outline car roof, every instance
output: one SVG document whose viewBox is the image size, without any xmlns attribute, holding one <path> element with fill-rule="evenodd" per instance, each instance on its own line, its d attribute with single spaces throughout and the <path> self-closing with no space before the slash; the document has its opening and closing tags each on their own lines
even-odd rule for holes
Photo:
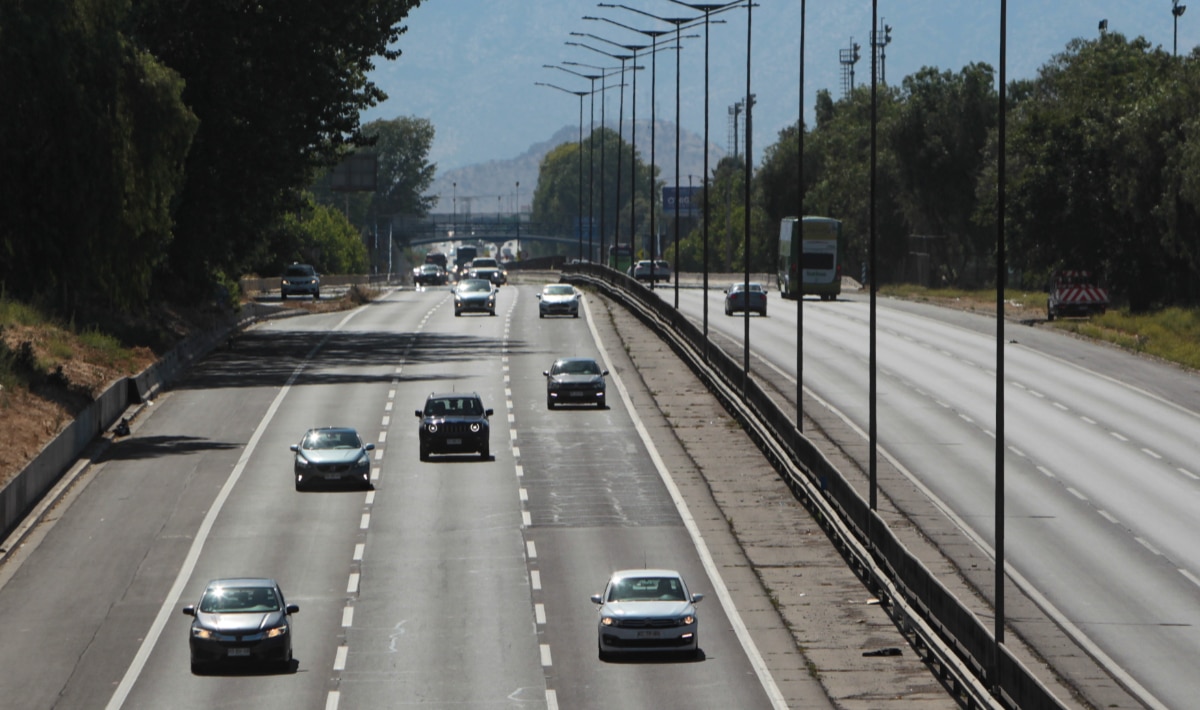
<svg viewBox="0 0 1200 710">
<path fill-rule="evenodd" d="M 561 358 L 557 358 L 555 362 L 557 363 L 576 362 L 597 362 L 595 358 L 587 357 L 565 357 Z"/>
<path fill-rule="evenodd" d="M 477 392 L 435 392 L 428 395 L 427 399 L 454 399 L 466 397 L 480 398 Z"/>
<path fill-rule="evenodd" d="M 325 427 L 314 427 L 308 430 L 310 432 L 335 432 L 339 433 L 344 432 L 357 433 L 356 429 L 352 427 L 336 426 L 327 426 Z"/>
<path fill-rule="evenodd" d="M 678 571 L 662 568 L 649 568 L 645 569 L 629 569 L 614 571 L 611 576 L 611 580 L 617 580 L 629 577 L 676 577 L 682 579 L 682 575 Z"/>
<path fill-rule="evenodd" d="M 272 578 L 258 577 L 234 577 L 230 578 L 221 578 L 210 580 L 206 588 L 219 587 L 273 587 L 278 586 L 276 581 Z"/>
</svg>

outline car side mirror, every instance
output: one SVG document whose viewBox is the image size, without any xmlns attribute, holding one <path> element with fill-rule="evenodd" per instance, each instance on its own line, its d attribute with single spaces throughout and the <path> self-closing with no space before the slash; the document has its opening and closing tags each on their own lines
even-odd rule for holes
<svg viewBox="0 0 1200 710">
<path fill-rule="evenodd" d="M 590 598 L 593 603 L 599 605 L 603 605 L 603 599 L 601 594 L 593 594 Z"/>
<path fill-rule="evenodd" d="M 485 417 L 490 417 L 494 414 L 494 410 L 491 408 L 487 408 L 484 413 Z"/>
<path fill-rule="evenodd" d="M 296 452 L 300 451 L 299 450 L 299 445 L 292 445 L 289 447 L 291 451 Z"/>
<path fill-rule="evenodd" d="M 365 451 L 371 451 L 375 449 L 376 448 L 374 443 L 368 443 L 363 447 Z"/>
<path fill-rule="evenodd" d="M 182 608 L 181 612 L 185 615 L 191 616 L 195 617 L 195 608 L 193 605 L 189 605 Z"/>
<path fill-rule="evenodd" d="M 609 375 L 609 371 L 608 370 L 604 370 L 601 372 L 601 376 L 607 376 Z"/>
<path fill-rule="evenodd" d="M 415 415 L 418 417 L 423 417 L 423 411 L 419 409 L 415 411 Z"/>
<path fill-rule="evenodd" d="M 691 596 L 692 603 L 697 603 L 703 600 L 705 594 L 701 593 L 693 593 Z"/>
<path fill-rule="evenodd" d="M 299 609 L 298 605 L 294 604 L 288 604 L 285 609 L 286 613 L 290 615 L 296 613 L 300 610 Z"/>
<path fill-rule="evenodd" d="M 550 375 L 550 374 L 549 370 L 545 370 L 544 372 L 543 370 L 543 376 L 549 377 Z"/>
</svg>

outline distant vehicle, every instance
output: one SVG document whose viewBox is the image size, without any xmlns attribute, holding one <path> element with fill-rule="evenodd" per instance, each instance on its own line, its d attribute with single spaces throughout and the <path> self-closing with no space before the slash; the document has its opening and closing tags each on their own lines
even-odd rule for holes
<svg viewBox="0 0 1200 710">
<path fill-rule="evenodd" d="M 507 274 L 497 259 L 489 257 L 479 257 L 472 260 L 467 276 L 471 278 L 486 279 L 496 286 L 500 286 L 507 283 Z"/>
<path fill-rule="evenodd" d="M 496 288 L 487 279 L 467 278 L 459 281 L 454 290 L 454 312 L 456 317 L 468 312 L 484 312 L 495 317 Z"/>
<path fill-rule="evenodd" d="M 690 593 L 678 571 L 662 569 L 631 569 L 614 572 L 603 593 L 591 596 L 591 601 L 599 606 L 598 633 L 598 653 L 600 660 L 608 660 L 614 652 L 679 652 L 699 656 L 698 619 L 695 605 L 703 599 L 704 594 Z"/>
<path fill-rule="evenodd" d="M 638 281 L 648 282 L 671 281 L 672 271 L 669 263 L 664 260 L 640 260 L 630 267 L 627 273 Z"/>
<path fill-rule="evenodd" d="M 1051 321 L 1060 317 L 1086 317 L 1094 314 L 1102 315 L 1106 312 L 1109 302 L 1109 296 L 1107 290 L 1099 285 L 1097 279 L 1087 270 L 1067 270 L 1056 271 L 1051 279 L 1047 304 L 1047 320 Z"/>
<path fill-rule="evenodd" d="M 579 293 L 571 284 L 546 284 L 538 295 L 539 303 L 539 317 L 544 318 L 549 315 L 569 315 L 578 319 L 580 302 Z"/>
<path fill-rule="evenodd" d="M 465 278 L 472 262 L 476 257 L 478 253 L 477 247 L 468 245 L 462 245 L 456 248 L 454 274 L 455 278 Z"/>
<path fill-rule="evenodd" d="M 434 263 L 426 263 L 414 269 L 413 277 L 414 285 L 445 285 L 448 280 L 448 276 L 443 268 Z"/>
<path fill-rule="evenodd" d="M 424 263 L 429 264 L 436 264 L 444 270 L 447 269 L 448 262 L 446 255 L 440 252 L 431 252 L 426 254 Z"/>
<path fill-rule="evenodd" d="M 601 409 L 606 408 L 606 383 L 604 378 L 609 374 L 607 370 L 603 370 L 594 359 L 583 357 L 571 357 L 557 359 L 550 369 L 542 373 L 547 379 L 547 408 L 552 409 L 561 404 L 594 404 Z"/>
<path fill-rule="evenodd" d="M 424 408 L 415 410 L 415 414 L 421 421 L 419 432 L 419 456 L 421 461 L 427 461 L 431 454 L 478 453 L 483 460 L 490 459 L 490 428 L 489 417 L 493 415 L 493 409 L 485 408 L 479 395 L 475 393 L 433 393 L 428 396 Z"/>
<path fill-rule="evenodd" d="M 310 296 L 314 299 L 320 299 L 320 278 L 313 266 L 306 264 L 294 263 L 286 267 L 281 279 L 280 291 L 282 300 L 286 300 L 291 295 L 305 295 Z"/>
<path fill-rule="evenodd" d="M 628 269 L 632 266 L 634 258 L 634 252 L 632 247 L 628 244 L 617 244 L 609 246 L 608 252 L 608 267 L 621 272 L 628 272 Z"/>
<path fill-rule="evenodd" d="M 822 300 L 836 300 L 840 293 L 845 246 L 841 222 L 831 218 L 807 216 L 801 220 L 794 217 L 785 217 L 780 224 L 778 282 L 782 297 L 793 299 L 807 295 L 819 295 Z"/>
<path fill-rule="evenodd" d="M 207 665 L 226 662 L 275 662 L 288 669 L 292 661 L 291 615 L 300 611 L 296 604 L 287 604 L 277 581 L 267 578 L 229 578 L 212 580 L 208 584 L 198 604 L 184 606 L 181 613 L 193 617 L 190 632 L 191 669 L 193 673 L 200 673 Z"/>
<path fill-rule="evenodd" d="M 307 430 L 299 443 L 290 447 L 295 454 L 294 468 L 295 488 L 299 490 L 323 482 L 350 482 L 366 487 L 370 486 L 370 461 L 369 452 L 376 448 L 372 443 L 364 444 L 356 430 L 348 427 L 326 427 Z"/>
<path fill-rule="evenodd" d="M 725 292 L 725 315 L 729 316 L 736 312 L 756 312 L 761 316 L 767 316 L 767 292 L 761 283 L 752 282 L 748 284 L 750 290 L 746 290 L 747 283 L 733 283 Z"/>
</svg>

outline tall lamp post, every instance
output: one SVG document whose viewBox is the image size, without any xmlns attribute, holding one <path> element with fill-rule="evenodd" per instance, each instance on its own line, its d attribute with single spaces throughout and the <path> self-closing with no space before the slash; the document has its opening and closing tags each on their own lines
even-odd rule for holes
<svg viewBox="0 0 1200 710">
<path fill-rule="evenodd" d="M 704 3 L 685 2 L 681 0 L 670 0 L 676 4 L 682 5 L 703 13 L 705 32 L 704 66 L 704 128 L 703 149 L 704 161 L 702 187 L 703 192 L 702 203 L 702 222 L 703 328 L 706 361 L 708 356 L 708 314 L 709 310 L 708 291 L 709 287 L 708 276 L 709 216 L 709 154 L 708 150 L 710 121 L 709 110 L 709 53 L 710 17 L 712 13 L 728 9 L 741 4 L 745 0 L 736 0 L 732 2 Z"/>
<path fill-rule="evenodd" d="M 1177 56 L 1178 30 L 1178 20 L 1183 15 L 1186 10 L 1186 6 L 1179 4 L 1180 0 L 1173 0 L 1172 12 L 1174 25 L 1174 33 L 1173 56 Z"/>
<path fill-rule="evenodd" d="M 618 141 L 616 179 L 616 195 L 614 201 L 614 227 L 613 244 L 614 250 L 619 243 L 622 161 L 623 151 L 619 150 L 622 138 L 623 128 L 624 94 L 626 61 L 634 58 L 635 54 L 625 55 L 618 55 L 591 46 L 584 43 L 577 43 L 579 46 L 620 61 L 621 81 L 621 87 L 618 111 L 618 129 L 617 133 Z M 616 44 L 608 40 L 589 33 L 570 32 L 572 36 L 587 37 L 611 44 Z M 602 254 L 604 249 L 604 234 L 602 228 L 601 241 L 601 248 Z M 602 192 L 606 181 L 606 176 L 602 171 Z M 633 66 L 633 70 L 636 77 L 637 66 Z"/>
<path fill-rule="evenodd" d="M 601 138 L 600 165 L 600 249 L 599 258 L 602 264 L 604 261 L 603 257 L 605 233 L 605 214 L 604 210 L 606 186 L 606 150 L 605 141 L 602 134 Z M 619 71 L 623 71 L 623 65 L 619 67 L 601 68 L 575 62 L 565 62 L 562 63 L 577 66 L 590 67 L 601 72 L 600 76 L 602 83 L 601 92 L 601 134 L 606 130 L 606 102 L 603 95 L 609 87 L 606 80 L 610 76 L 616 75 Z M 566 41 L 565 44 L 569 46 L 583 47 L 597 51 L 595 49 L 574 41 Z M 594 143 L 595 137 L 594 127 L 591 139 Z M 624 82 L 622 81 L 620 85 L 623 91 Z"/>
<path fill-rule="evenodd" d="M 680 78 L 682 27 L 696 22 L 702 18 L 698 16 L 688 18 L 674 17 L 663 17 L 623 4 L 610 5 L 601 3 L 601 7 L 618 7 L 674 26 L 676 38 L 676 71 L 675 142 L 675 193 L 674 218 L 674 261 L 676 272 L 674 288 L 674 300 L 673 305 L 677 310 L 679 306 L 679 216 L 680 164 Z"/>
<path fill-rule="evenodd" d="M 579 99 L 579 115 L 578 162 L 579 166 L 578 189 L 578 208 L 576 226 L 578 233 L 578 254 L 577 258 L 580 262 L 584 259 L 582 234 L 583 236 L 583 204 L 582 200 L 583 190 L 583 97 L 594 92 L 584 91 L 573 91 L 553 84 L 541 82 L 535 82 L 536 85 L 550 87 L 565 93 L 576 95 Z"/>
</svg>

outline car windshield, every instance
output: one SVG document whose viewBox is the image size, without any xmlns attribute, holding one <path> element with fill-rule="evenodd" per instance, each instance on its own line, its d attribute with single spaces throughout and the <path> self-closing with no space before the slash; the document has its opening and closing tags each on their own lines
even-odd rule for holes
<svg viewBox="0 0 1200 710">
<path fill-rule="evenodd" d="M 428 400 L 424 410 L 425 416 L 476 416 L 482 414 L 483 410 L 480 400 L 473 397 L 449 397 Z"/>
<path fill-rule="evenodd" d="M 600 374 L 600 369 L 597 363 L 592 360 L 571 360 L 556 362 L 553 368 L 552 374 L 567 374 L 590 375 L 596 375 Z"/>
<path fill-rule="evenodd" d="M 548 295 L 573 295 L 573 287 L 569 285 L 550 285 L 545 287 L 544 288 L 544 293 Z"/>
<path fill-rule="evenodd" d="M 626 577 L 611 585 L 607 599 L 610 602 L 639 601 L 682 601 L 686 599 L 681 579 L 675 577 Z"/>
<path fill-rule="evenodd" d="M 481 280 L 471 280 L 463 283 L 459 288 L 460 291 L 465 292 L 487 292 L 491 290 L 491 286 L 489 282 Z"/>
<path fill-rule="evenodd" d="M 285 272 L 287 276 L 308 276 L 314 273 L 313 267 L 301 265 L 288 266 Z"/>
<path fill-rule="evenodd" d="M 351 431 L 310 431 L 306 436 L 302 445 L 303 449 L 352 449 L 361 448 L 361 443 L 357 434 Z"/>
<path fill-rule="evenodd" d="M 472 266 L 478 268 L 494 268 L 498 267 L 498 262 L 492 258 L 477 258 L 472 262 Z"/>
<path fill-rule="evenodd" d="M 199 606 L 200 611 L 206 613 L 255 613 L 279 611 L 281 607 L 279 599 L 274 589 L 269 587 L 210 587 L 205 593 Z"/>
</svg>

